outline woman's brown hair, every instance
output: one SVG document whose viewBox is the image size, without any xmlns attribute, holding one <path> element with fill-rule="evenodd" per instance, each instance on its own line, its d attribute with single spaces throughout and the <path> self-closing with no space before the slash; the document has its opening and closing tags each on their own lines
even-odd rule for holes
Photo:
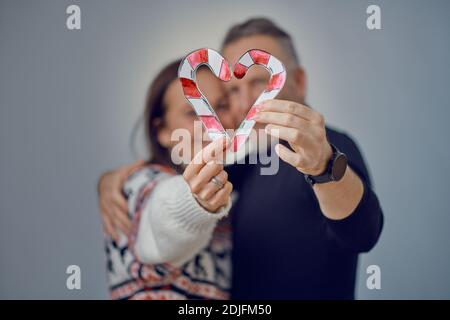
<svg viewBox="0 0 450 320">
<path fill-rule="evenodd" d="M 181 60 L 176 60 L 163 68 L 153 80 L 148 90 L 145 105 L 145 112 L 144 116 L 145 122 L 145 128 L 147 145 L 150 153 L 150 158 L 148 163 L 155 163 L 171 167 L 178 171 L 180 168 L 173 164 L 170 158 L 169 150 L 158 142 L 158 131 L 164 124 L 164 116 L 166 111 L 166 107 L 164 104 L 164 95 L 172 81 L 176 80 L 178 76 L 178 68 Z"/>
</svg>

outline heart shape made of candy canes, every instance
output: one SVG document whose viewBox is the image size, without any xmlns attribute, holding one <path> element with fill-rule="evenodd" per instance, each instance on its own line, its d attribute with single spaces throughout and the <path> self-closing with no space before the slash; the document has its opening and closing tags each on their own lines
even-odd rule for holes
<svg viewBox="0 0 450 320">
<path fill-rule="evenodd" d="M 283 87 L 286 79 L 286 71 L 284 66 L 281 61 L 269 53 L 265 51 L 257 49 L 252 49 L 243 54 L 233 68 L 233 73 L 236 78 L 240 79 L 244 77 L 250 67 L 254 65 L 261 65 L 270 73 L 270 79 L 264 90 L 259 96 L 236 131 L 232 139 L 223 127 L 217 115 L 206 98 L 200 90 L 196 82 L 196 72 L 199 67 L 203 65 L 208 66 L 215 76 L 224 81 L 230 81 L 231 75 L 229 64 L 217 51 L 211 49 L 203 48 L 194 51 L 187 55 L 181 62 L 178 71 L 178 76 L 181 82 L 184 94 L 187 99 L 194 109 L 197 115 L 203 124 L 211 140 L 226 137 L 231 140 L 231 151 L 236 152 L 240 146 L 244 144 L 250 134 L 255 122 L 252 118 L 256 111 L 257 106 L 262 102 L 269 99 L 274 99 Z"/>
</svg>

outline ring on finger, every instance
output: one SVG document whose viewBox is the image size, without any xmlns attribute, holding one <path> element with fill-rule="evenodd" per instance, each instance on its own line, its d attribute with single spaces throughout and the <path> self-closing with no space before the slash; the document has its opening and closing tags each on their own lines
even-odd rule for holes
<svg viewBox="0 0 450 320">
<path fill-rule="evenodd" d="M 221 182 L 216 176 L 212 178 L 211 181 L 213 183 L 220 189 L 222 189 L 224 187 L 224 183 L 222 182 Z"/>
</svg>

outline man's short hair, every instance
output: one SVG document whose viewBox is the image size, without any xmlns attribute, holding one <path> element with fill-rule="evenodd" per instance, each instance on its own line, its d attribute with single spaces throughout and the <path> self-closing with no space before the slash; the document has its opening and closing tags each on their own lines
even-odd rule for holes
<svg viewBox="0 0 450 320">
<path fill-rule="evenodd" d="M 288 56 L 292 58 L 293 62 L 297 65 L 301 65 L 299 59 L 294 47 L 291 36 L 269 19 L 265 18 L 252 18 L 242 23 L 238 24 L 231 27 L 226 35 L 222 44 L 222 49 L 226 46 L 236 41 L 246 37 L 257 35 L 266 35 L 272 37 L 277 40 Z"/>
</svg>

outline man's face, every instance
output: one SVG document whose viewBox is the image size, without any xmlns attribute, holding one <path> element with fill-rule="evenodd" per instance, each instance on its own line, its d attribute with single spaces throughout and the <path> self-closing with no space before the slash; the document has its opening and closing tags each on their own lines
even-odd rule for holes
<svg viewBox="0 0 450 320">
<path fill-rule="evenodd" d="M 272 37 L 263 35 L 256 35 L 240 39 L 225 46 L 223 50 L 223 55 L 232 67 L 244 53 L 251 49 L 260 49 L 268 52 L 281 60 L 287 69 L 287 79 L 284 87 L 277 97 L 279 99 L 285 99 L 303 103 L 304 97 L 304 81 L 299 81 L 299 71 L 304 76 L 303 71 L 300 67 L 290 68 L 293 64 L 292 59 L 285 53 L 277 40 Z M 260 66 L 255 66 L 250 68 L 244 78 L 239 80 L 233 77 L 229 82 L 224 83 L 225 89 L 230 99 L 230 108 L 237 125 L 241 123 L 250 108 L 254 103 L 259 95 L 263 92 L 269 80 L 270 76 L 266 69 Z"/>
</svg>

